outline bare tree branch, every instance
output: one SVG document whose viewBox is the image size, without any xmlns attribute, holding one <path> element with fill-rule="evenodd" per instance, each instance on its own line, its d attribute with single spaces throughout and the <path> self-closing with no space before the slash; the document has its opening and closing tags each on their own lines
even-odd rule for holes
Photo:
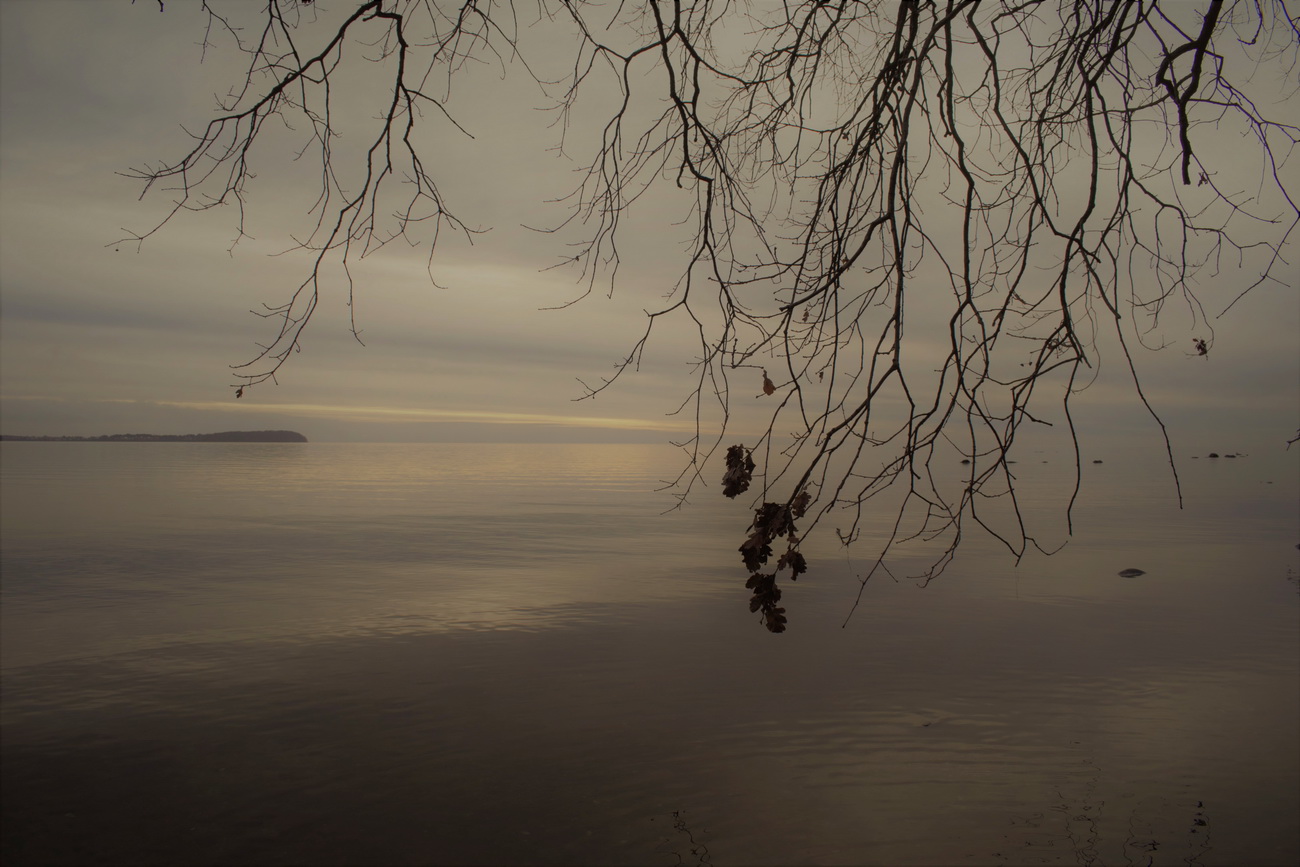
<svg viewBox="0 0 1300 867">
<path fill-rule="evenodd" d="M 1018 559 L 1039 546 L 1018 500 L 1012 454 L 1024 425 L 1059 428 L 1075 454 L 1074 500 L 1082 478 L 1072 399 L 1094 380 L 1105 357 L 1117 352 L 1132 377 L 1135 398 L 1158 422 L 1177 484 L 1168 432 L 1141 384 L 1135 350 L 1164 348 L 1172 304 L 1206 356 L 1215 337 L 1198 281 L 1233 269 L 1246 285 L 1215 318 L 1260 285 L 1289 282 L 1287 255 L 1299 221 L 1292 160 L 1300 127 L 1268 114 L 1252 95 L 1268 90 L 1260 71 L 1295 84 L 1300 24 L 1282 0 L 1072 2 L 1068 0 L 793 0 L 784 4 L 702 0 L 650 0 L 611 8 L 578 0 L 538 0 L 527 7 L 491 0 L 355 0 L 341 16 L 307 15 L 302 0 L 268 0 L 255 39 L 209 0 L 205 51 L 220 37 L 248 56 L 247 75 L 179 159 L 134 170 L 146 193 L 167 184 L 175 205 L 159 224 L 126 240 L 141 244 L 181 212 L 233 204 L 237 239 L 244 236 L 246 195 L 269 120 L 302 127 L 301 156 L 320 160 L 314 231 L 293 243 L 312 254 L 307 274 L 286 300 L 261 312 L 280 326 L 274 340 L 238 370 L 241 389 L 276 377 L 320 303 L 325 270 L 337 267 L 352 301 L 351 263 L 400 238 L 428 242 L 431 268 L 442 231 L 475 234 L 442 197 L 414 133 L 420 124 L 467 136 L 452 107 L 452 85 L 470 65 L 491 64 L 549 95 L 558 147 L 585 166 L 549 232 L 582 230 L 583 242 L 560 263 L 575 269 L 581 296 L 616 283 L 624 218 L 650 190 L 675 190 L 689 203 L 677 285 L 612 373 L 586 388 L 593 397 L 638 367 L 661 324 L 677 319 L 695 334 L 694 380 L 679 409 L 696 423 L 677 491 L 684 502 L 728 432 L 737 401 L 767 400 L 769 424 L 754 442 L 728 447 L 726 493 L 734 497 L 756 482 L 754 517 L 740 551 L 750 575 L 751 607 L 774 633 L 786 628 L 778 576 L 796 577 L 808 568 L 800 545 L 822 522 L 833 522 L 839 539 L 873 550 L 863 585 L 908 541 L 923 541 L 937 551 L 918 577 L 927 582 L 945 570 L 973 521 Z M 343 165 L 331 83 L 345 65 L 368 61 L 387 78 L 386 97 L 361 149 Z M 590 93 L 618 95 L 596 127 L 573 121 Z M 1216 161 L 1242 136 L 1250 142 L 1256 177 Z M 572 57 L 560 80 L 543 80 L 533 57 Z M 958 481 L 935 469 L 951 457 L 969 468 Z M 549 37 L 533 45 L 528 29 L 541 22 Z"/>
</svg>

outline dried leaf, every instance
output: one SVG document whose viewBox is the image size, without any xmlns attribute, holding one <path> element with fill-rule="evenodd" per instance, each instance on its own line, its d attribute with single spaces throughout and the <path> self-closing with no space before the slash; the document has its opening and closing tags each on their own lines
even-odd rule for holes
<svg viewBox="0 0 1300 867">
<path fill-rule="evenodd" d="M 806 560 L 800 551 L 790 549 L 779 558 L 777 566 L 778 571 L 783 568 L 789 567 L 792 574 L 792 580 L 796 580 L 799 575 L 805 573 L 807 570 Z"/>
<path fill-rule="evenodd" d="M 754 592 L 749 604 L 751 613 L 762 612 L 765 627 L 774 632 L 782 632 L 785 626 L 784 608 L 776 607 L 781 598 L 781 590 L 776 586 L 774 573 L 755 573 L 750 576 L 746 586 L 752 588 Z"/>
<path fill-rule="evenodd" d="M 783 504 L 768 502 L 756 511 L 752 528 L 763 532 L 767 537 L 768 542 L 794 531 L 793 516 L 790 509 Z"/>
<path fill-rule="evenodd" d="M 769 378 L 765 370 L 763 372 L 763 393 L 768 396 L 774 395 L 776 388 Z"/>
<path fill-rule="evenodd" d="M 804 517 L 806 511 L 812 500 L 811 495 L 805 490 L 800 493 L 794 500 L 791 505 L 791 510 L 794 516 L 800 518 Z"/>
<path fill-rule="evenodd" d="M 749 451 L 742 444 L 729 447 L 726 457 L 726 465 L 727 469 L 723 477 L 723 492 L 726 497 L 733 498 L 747 490 L 752 480 L 752 475 L 756 466 Z"/>
<path fill-rule="evenodd" d="M 761 532 L 756 531 L 738 549 L 742 554 L 742 558 L 746 566 L 751 572 L 756 570 L 766 563 L 772 552 L 768 540 Z"/>
</svg>

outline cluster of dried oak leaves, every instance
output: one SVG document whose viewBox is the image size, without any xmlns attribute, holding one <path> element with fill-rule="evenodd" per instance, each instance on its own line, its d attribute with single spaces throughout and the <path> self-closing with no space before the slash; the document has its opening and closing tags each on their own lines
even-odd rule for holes
<svg viewBox="0 0 1300 867">
<path fill-rule="evenodd" d="M 751 612 L 761 612 L 766 629 L 774 633 L 784 632 L 787 620 L 784 607 L 780 607 L 781 591 L 776 582 L 776 574 L 788 566 L 793 580 L 807 571 L 807 562 L 798 547 L 800 541 L 796 532 L 795 519 L 804 517 L 812 498 L 807 491 L 802 491 L 787 503 L 765 502 L 755 512 L 749 536 L 739 549 L 746 567 L 751 573 L 745 585 L 754 592 L 749 603 Z M 749 450 L 742 445 L 733 445 L 727 451 L 723 493 L 731 499 L 748 490 L 756 466 Z M 760 572 L 773 553 L 772 544 L 785 537 L 786 547 L 772 572 Z"/>
</svg>

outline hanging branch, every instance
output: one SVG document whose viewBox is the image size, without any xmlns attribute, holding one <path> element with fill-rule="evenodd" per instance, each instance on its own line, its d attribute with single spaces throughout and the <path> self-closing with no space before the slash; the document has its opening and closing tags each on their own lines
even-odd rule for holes
<svg viewBox="0 0 1300 867">
<path fill-rule="evenodd" d="M 141 244 L 181 212 L 234 204 L 237 239 L 244 236 L 245 198 L 268 119 L 306 124 L 304 147 L 321 165 L 315 229 L 295 244 L 312 255 L 304 278 L 286 300 L 261 312 L 280 323 L 275 339 L 239 369 L 240 390 L 273 378 L 294 350 L 321 300 L 323 273 L 337 267 L 352 301 L 352 262 L 399 238 L 429 241 L 431 266 L 441 231 L 475 232 L 451 212 L 434 180 L 453 168 L 425 161 L 414 132 L 433 122 L 443 134 L 470 134 L 451 111 L 451 86 L 470 65 L 489 63 L 550 95 L 559 147 L 586 166 L 549 232 L 582 230 L 584 241 L 561 261 L 575 270 L 583 295 L 616 281 L 623 218 L 652 189 L 664 189 L 687 203 L 678 284 L 613 371 L 584 392 L 593 397 L 636 369 L 661 324 L 675 319 L 695 335 L 692 380 L 679 410 L 696 420 L 677 494 L 685 501 L 729 432 L 739 402 L 766 401 L 768 424 L 758 438 L 727 448 L 724 494 L 738 496 L 756 483 L 753 518 L 740 548 L 754 610 L 774 633 L 787 625 L 777 575 L 808 570 L 801 544 L 826 520 L 842 541 L 872 546 L 863 586 L 909 540 L 938 546 L 919 579 L 931 581 L 951 562 L 972 521 L 1018 559 L 1039 546 L 1019 501 L 1011 457 L 1023 424 L 1058 427 L 1076 456 L 1071 505 L 1082 480 L 1073 400 L 1114 352 L 1131 374 L 1135 398 L 1158 422 L 1178 485 L 1168 435 L 1142 385 L 1134 349 L 1164 347 L 1165 309 L 1175 303 L 1207 355 L 1214 336 L 1197 280 L 1231 267 L 1244 271 L 1246 287 L 1226 307 L 1268 281 L 1286 282 L 1287 252 L 1300 218 L 1286 161 L 1300 138 L 1298 126 L 1268 115 L 1248 94 L 1256 71 L 1295 72 L 1300 26 L 1284 2 L 913 0 L 889 3 L 819 0 L 741 6 L 722 0 L 650 0 L 611 8 L 574 0 L 539 0 L 525 8 L 490 0 L 371 0 L 328 20 L 301 0 L 268 0 L 252 41 L 232 21 L 248 7 L 210 3 L 207 41 L 221 36 L 248 55 L 247 77 L 179 160 L 133 171 L 147 192 L 168 183 L 176 204 L 156 227 L 127 239 Z M 385 99 L 358 160 L 340 164 L 338 114 L 329 87 L 342 68 L 368 61 L 388 78 Z M 1204 159 L 1229 136 L 1238 154 L 1242 134 L 1250 140 L 1258 176 L 1244 185 L 1239 165 L 1216 167 Z M 580 105 L 592 94 L 617 95 L 602 124 L 575 123 Z M 573 58 L 563 78 L 544 81 L 530 58 Z M 969 468 L 959 481 L 935 472 L 935 460 L 959 457 Z M 533 24 L 545 24 L 546 38 L 529 39 Z"/>
</svg>

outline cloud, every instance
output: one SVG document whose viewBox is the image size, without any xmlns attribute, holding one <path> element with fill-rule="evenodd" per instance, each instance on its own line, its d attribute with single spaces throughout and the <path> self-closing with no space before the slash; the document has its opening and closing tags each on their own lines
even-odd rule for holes
<svg viewBox="0 0 1300 867">
<path fill-rule="evenodd" d="M 453 104 L 472 139 L 440 122 L 423 139 L 452 206 L 472 225 L 495 227 L 472 242 L 448 234 L 428 274 L 426 248 L 389 247 L 357 263 L 352 307 L 341 271 L 328 270 L 312 327 L 278 381 L 233 401 L 231 365 L 250 360 L 275 324 L 248 313 L 282 301 L 302 277 L 303 257 L 282 253 L 292 234 L 311 222 L 313 166 L 261 154 L 249 193 L 250 235 L 228 256 L 237 218 L 235 207 L 183 214 L 140 248 L 105 246 L 162 218 L 173 197 L 161 190 L 139 203 L 140 186 L 113 173 L 179 151 L 189 140 L 180 123 L 201 123 L 239 68 L 232 56 L 211 50 L 200 64 L 203 14 L 194 4 L 169 4 L 165 15 L 145 4 L 1 3 L 0 99 L 6 123 L 0 126 L 0 230 L 3 345 L 0 390 L 6 397 L 5 432 L 100 433 L 157 426 L 179 433 L 207 418 L 235 425 L 252 416 L 306 420 L 339 437 L 405 437 L 436 424 L 508 428 L 512 435 L 552 436 L 558 431 L 656 432 L 665 438 L 691 427 L 691 416 L 670 416 L 695 385 L 696 336 L 688 319 L 666 320 L 653 336 L 643 366 L 594 401 L 574 402 L 588 383 L 611 375 L 645 328 L 645 310 L 659 308 L 676 282 L 684 201 L 673 187 L 641 202 L 624 224 L 619 290 L 609 299 L 600 292 L 562 311 L 543 311 L 582 293 L 577 273 L 553 266 L 573 235 L 532 232 L 521 225 L 553 226 L 568 213 L 557 199 L 574 184 L 573 161 L 555 151 L 554 117 L 533 111 L 537 94 L 488 68 L 461 84 Z M 1290 290 L 1261 287 L 1221 323 L 1208 359 L 1188 358 L 1190 346 L 1135 355 L 1152 403 L 1200 429 L 1295 427 L 1297 308 Z M 1143 414 L 1121 361 L 1108 354 L 1098 384 L 1080 399 L 1100 432 Z M 757 369 L 736 371 L 731 382 L 738 439 L 763 426 Z M 948 326 L 917 297 L 908 325 L 909 350 L 924 358 L 945 348 Z M 1226 269 L 1204 291 L 1231 299 L 1243 277 Z M 339 113 L 356 108 L 340 89 Z M 365 349 L 348 331 L 355 316 Z"/>
</svg>

